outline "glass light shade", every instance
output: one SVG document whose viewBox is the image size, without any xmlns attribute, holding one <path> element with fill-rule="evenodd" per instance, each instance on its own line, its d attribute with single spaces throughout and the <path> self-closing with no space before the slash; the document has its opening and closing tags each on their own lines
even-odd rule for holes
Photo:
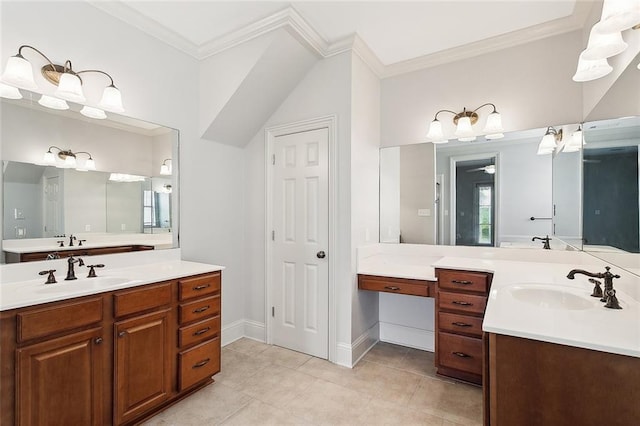
<svg viewBox="0 0 640 426">
<path fill-rule="evenodd" d="M 38 102 L 41 105 L 48 108 L 58 110 L 65 110 L 69 109 L 69 105 L 64 100 L 53 97 L 46 95 L 42 95 Z"/>
<path fill-rule="evenodd" d="M 604 0 L 601 19 L 597 24 L 598 30 L 605 33 L 618 32 L 623 31 L 632 27 L 640 22 L 640 2 L 637 0 Z"/>
<path fill-rule="evenodd" d="M 43 157 L 42 163 L 46 165 L 54 165 L 56 161 L 55 158 L 54 154 L 50 151 L 46 151 Z"/>
<path fill-rule="evenodd" d="M 77 165 L 76 158 L 72 156 L 67 156 L 64 161 L 63 168 L 75 168 Z"/>
<path fill-rule="evenodd" d="M 122 104 L 121 93 L 115 86 L 112 85 L 105 88 L 103 95 L 99 103 L 99 106 L 104 109 L 109 111 L 121 113 L 125 111 Z"/>
<path fill-rule="evenodd" d="M 88 106 L 84 106 L 81 110 L 80 113 L 85 116 L 90 118 L 99 119 L 106 119 L 107 115 L 106 114 L 103 110 L 96 108 Z"/>
<path fill-rule="evenodd" d="M 598 26 L 594 25 L 591 30 L 587 47 L 582 54 L 583 59 L 590 60 L 595 60 L 607 58 L 618 54 L 624 51 L 628 45 L 624 41 L 620 32 L 607 33 L 603 33 L 598 30 Z"/>
<path fill-rule="evenodd" d="M 31 90 L 37 89 L 37 86 L 34 80 L 32 65 L 26 59 L 21 56 L 13 56 L 8 59 L 6 67 L 1 79 L 5 83 L 20 88 Z"/>
<path fill-rule="evenodd" d="M 171 173 L 169 166 L 165 164 L 162 164 L 160 170 L 160 174 L 163 175 L 170 175 Z"/>
<path fill-rule="evenodd" d="M 469 117 L 464 116 L 459 118 L 458 121 L 455 133 L 454 133 L 457 138 L 462 141 L 468 141 L 475 140 L 475 136 L 474 136 L 472 127 L 471 126 L 471 122 Z"/>
<path fill-rule="evenodd" d="M 582 136 L 582 132 L 581 128 L 577 129 L 572 135 L 570 140 L 565 144 L 563 151 L 566 152 L 575 152 L 579 151 L 582 147 L 583 143 Z"/>
<path fill-rule="evenodd" d="M 581 53 L 579 58 L 577 70 L 572 79 L 577 82 L 582 82 L 594 80 L 605 76 L 610 73 L 613 69 L 608 63 L 607 59 L 602 59 L 590 61 L 583 58 L 583 54 Z"/>
<path fill-rule="evenodd" d="M 470 142 L 476 140 L 476 136 L 471 136 L 469 137 L 459 137 L 458 140 L 462 142 Z"/>
<path fill-rule="evenodd" d="M 542 139 L 539 145 L 537 155 L 541 155 L 550 154 L 555 150 L 556 146 L 555 135 L 550 133 L 546 133 Z"/>
<path fill-rule="evenodd" d="M 489 165 L 485 167 L 485 173 L 490 174 L 495 174 L 496 172 L 496 166 L 494 165 Z"/>
<path fill-rule="evenodd" d="M 497 111 L 488 115 L 486 123 L 483 132 L 487 134 L 487 136 L 497 134 L 501 134 L 504 130 L 502 125 L 501 116 Z"/>
<path fill-rule="evenodd" d="M 54 94 L 58 97 L 66 100 L 78 103 L 82 103 L 86 101 L 86 99 L 82 91 L 82 87 L 81 80 L 75 75 L 68 73 L 63 73 L 60 78 L 57 90 Z"/>
<path fill-rule="evenodd" d="M 0 83 L 0 97 L 10 99 L 22 99 L 22 95 L 18 89 L 18 88 L 4 84 L 5 83 Z"/>
<path fill-rule="evenodd" d="M 96 170 L 96 168 L 95 161 L 91 158 L 90 158 L 86 160 L 84 166 L 87 170 Z"/>
<path fill-rule="evenodd" d="M 428 132 L 426 136 L 429 140 L 435 143 L 442 143 L 441 141 L 445 140 L 442 128 L 442 125 L 440 121 L 435 118 L 430 124 Z"/>
<path fill-rule="evenodd" d="M 449 140 L 447 139 L 441 139 L 443 140 L 438 140 L 430 141 L 434 144 L 444 144 L 449 142 Z"/>
</svg>

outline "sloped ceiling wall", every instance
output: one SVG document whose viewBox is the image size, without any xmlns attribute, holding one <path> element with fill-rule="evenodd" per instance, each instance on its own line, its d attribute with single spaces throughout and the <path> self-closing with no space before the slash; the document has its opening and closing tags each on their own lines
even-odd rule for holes
<svg viewBox="0 0 640 426">
<path fill-rule="evenodd" d="M 200 92 L 200 97 L 208 116 L 201 115 L 202 138 L 221 143 L 238 147 L 244 147 L 296 86 L 318 59 L 310 50 L 301 44 L 285 30 L 279 30 L 266 36 L 267 38 L 251 46 L 252 50 L 249 55 L 244 55 L 237 71 L 229 73 L 229 61 L 225 65 L 227 72 L 226 76 L 208 74 L 206 68 L 201 75 L 201 86 L 208 85 L 210 90 L 214 86 L 222 87 L 221 81 L 225 81 L 224 90 L 234 89 L 226 98 L 226 102 L 220 102 L 215 93 Z"/>
</svg>

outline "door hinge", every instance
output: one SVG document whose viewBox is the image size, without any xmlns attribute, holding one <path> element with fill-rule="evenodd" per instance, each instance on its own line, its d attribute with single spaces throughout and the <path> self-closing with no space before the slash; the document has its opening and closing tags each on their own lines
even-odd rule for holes
<svg viewBox="0 0 640 426">
<path fill-rule="evenodd" d="M 275 241 L 275 230 L 272 230 L 271 237 L 272 237 L 272 241 Z"/>
<path fill-rule="evenodd" d="M 275 165 L 275 154 L 273 154 L 272 157 L 272 165 Z"/>
<path fill-rule="evenodd" d="M 275 317 L 275 308 L 276 307 L 272 306 L 272 317 Z"/>
</svg>

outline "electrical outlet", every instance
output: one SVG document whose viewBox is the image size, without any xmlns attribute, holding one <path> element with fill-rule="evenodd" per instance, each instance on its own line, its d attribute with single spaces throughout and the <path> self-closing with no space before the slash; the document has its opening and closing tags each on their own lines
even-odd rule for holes
<svg viewBox="0 0 640 426">
<path fill-rule="evenodd" d="M 431 216 L 431 212 L 430 209 L 418 209 L 418 216 L 424 217 L 428 217 Z"/>
<path fill-rule="evenodd" d="M 15 208 L 14 211 L 14 219 L 18 220 L 22 220 L 25 218 L 23 210 L 20 208 Z"/>
</svg>

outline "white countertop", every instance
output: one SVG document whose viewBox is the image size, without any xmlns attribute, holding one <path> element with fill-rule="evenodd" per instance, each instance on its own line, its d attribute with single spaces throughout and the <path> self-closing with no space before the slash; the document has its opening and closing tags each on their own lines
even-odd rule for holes
<svg viewBox="0 0 640 426">
<path fill-rule="evenodd" d="M 223 266 L 213 265 L 176 259 L 164 253 L 159 256 L 151 256 L 148 252 L 132 258 L 140 260 L 139 264 L 132 265 L 125 262 L 118 266 L 115 256 L 125 257 L 133 254 L 109 255 L 106 268 L 96 269 L 98 278 L 86 278 L 88 270 L 85 266 L 81 267 L 75 266 L 76 275 L 78 279 L 74 281 L 65 281 L 67 260 L 47 261 L 13 265 L 2 265 L 2 281 L 0 285 L 0 311 L 57 301 L 115 290 L 134 287 L 146 284 L 179 278 L 188 276 L 223 270 Z M 58 282 L 54 284 L 44 284 L 46 280 L 46 275 L 39 277 L 34 270 L 47 268 L 56 269 L 56 277 Z M 17 273 L 13 270 L 21 267 L 29 272 L 29 279 L 24 279 L 25 275 L 21 272 Z M 92 259 L 85 258 L 87 264 L 100 263 Z"/>
<path fill-rule="evenodd" d="M 365 274 L 421 279 L 436 279 L 432 271 L 437 268 L 478 271 L 494 273 L 483 324 L 483 331 L 626 355 L 640 357 L 640 278 L 632 274 L 613 266 L 611 272 L 622 275 L 613 282 L 622 310 L 607 309 L 599 299 L 590 297 L 593 286 L 585 275 L 576 275 L 573 281 L 565 277 L 571 269 L 583 269 L 593 272 L 604 272 L 604 262 L 579 252 L 558 252 L 563 254 L 556 257 L 549 255 L 548 250 L 523 250 L 520 261 L 510 253 L 497 252 L 493 249 L 483 250 L 456 249 L 451 247 L 431 246 L 433 248 L 419 248 L 411 255 L 408 248 L 391 248 L 388 253 L 378 252 L 376 248 L 364 248 L 358 259 L 358 273 Z M 524 297 L 525 293 L 517 293 L 516 286 L 561 291 L 566 299 L 579 302 L 577 306 L 559 306 L 546 302 Z"/>
<path fill-rule="evenodd" d="M 2 250 L 6 252 L 20 254 L 24 253 L 47 252 L 61 252 L 71 250 L 78 250 L 94 248 L 113 247 L 127 245 L 143 245 L 154 246 L 154 248 L 170 248 L 173 244 L 173 235 L 170 233 L 154 234 L 78 234 L 76 238 L 87 240 L 81 244 L 76 240 L 73 246 L 68 246 L 69 241 L 69 237 L 51 238 L 16 239 L 2 240 Z M 65 247 L 59 247 L 58 241 L 64 241 Z"/>
</svg>

